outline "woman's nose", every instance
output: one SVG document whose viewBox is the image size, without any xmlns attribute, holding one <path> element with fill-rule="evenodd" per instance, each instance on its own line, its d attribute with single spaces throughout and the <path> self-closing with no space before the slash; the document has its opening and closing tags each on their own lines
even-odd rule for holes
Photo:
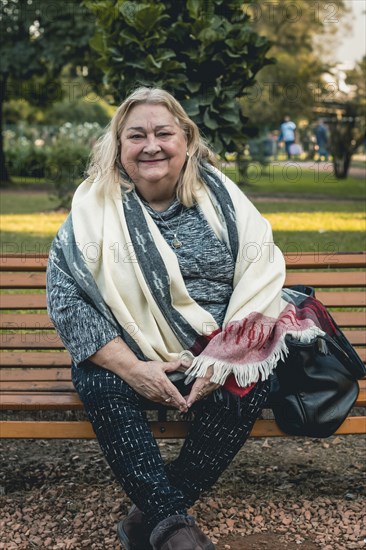
<svg viewBox="0 0 366 550">
<path fill-rule="evenodd" d="M 147 137 L 146 143 L 144 148 L 144 152 L 151 155 L 156 153 L 160 151 L 160 146 L 155 136 L 150 136 L 152 137 Z"/>
</svg>

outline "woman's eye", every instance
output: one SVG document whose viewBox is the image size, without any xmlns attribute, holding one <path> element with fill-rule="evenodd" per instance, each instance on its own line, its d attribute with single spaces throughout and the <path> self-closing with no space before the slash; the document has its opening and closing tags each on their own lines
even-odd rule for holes
<svg viewBox="0 0 366 550">
<path fill-rule="evenodd" d="M 158 135 L 157 133 L 158 137 L 164 137 L 172 135 L 171 133 L 167 132 L 160 132 Z"/>
<path fill-rule="evenodd" d="M 136 134 L 128 136 L 130 139 L 139 139 L 144 137 L 140 134 Z"/>
</svg>

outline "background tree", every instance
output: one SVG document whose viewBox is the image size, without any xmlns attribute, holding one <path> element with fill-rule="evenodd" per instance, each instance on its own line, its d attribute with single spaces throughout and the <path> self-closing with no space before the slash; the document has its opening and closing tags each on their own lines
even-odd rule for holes
<svg viewBox="0 0 366 550">
<path fill-rule="evenodd" d="M 61 97 L 62 93 L 59 78 L 60 73 L 66 64 L 87 65 L 90 51 L 89 40 L 94 32 L 94 19 L 88 10 L 82 7 L 78 0 L 69 0 L 65 4 L 43 0 L 9 0 L 1 3 L 0 22 L 1 49 L 0 64 L 0 122 L 2 131 L 3 105 L 6 99 L 18 97 L 27 99 L 31 103 L 43 106 Z M 0 183 L 3 185 L 9 182 L 3 150 L 3 142 L 1 136 L 0 147 Z"/>
<path fill-rule="evenodd" d="M 121 0 L 84 0 L 85 5 L 95 14 L 97 25 L 96 34 L 91 43 L 99 54 L 98 65 L 104 72 L 107 88 L 118 104 L 136 85 L 159 86 L 173 93 L 202 131 L 217 153 L 223 155 L 227 152 L 242 152 L 247 134 L 246 119 L 243 115 L 237 98 L 243 95 L 248 88 L 253 85 L 256 74 L 268 61 L 265 56 L 270 46 L 269 42 L 253 30 L 249 16 L 244 9 L 242 0 L 169 0 L 161 3 L 149 2 L 140 3 Z"/>
<path fill-rule="evenodd" d="M 366 55 L 362 60 L 356 64 L 355 68 L 347 72 L 346 84 L 350 85 L 351 89 L 346 101 L 335 106 L 336 114 L 331 118 L 329 123 L 330 133 L 330 148 L 333 158 L 334 173 L 338 179 L 346 179 L 352 158 L 362 144 L 365 146 L 366 134 L 365 107 L 366 109 Z"/>
<path fill-rule="evenodd" d="M 242 102 L 244 112 L 264 130 L 278 128 L 283 116 L 287 114 L 295 120 L 312 118 L 314 105 L 322 99 L 332 97 L 335 92 L 335 83 L 330 83 L 323 79 L 323 75 L 330 70 L 329 51 L 333 43 L 333 36 L 338 30 L 340 22 L 346 12 L 345 1 L 337 0 L 331 3 L 326 0 L 311 2 L 307 0 L 278 0 L 274 2 L 262 2 L 258 0 L 252 2 L 247 9 L 252 16 L 253 26 L 258 33 L 267 37 L 273 43 L 269 53 L 276 59 L 275 63 L 263 69 L 258 76 L 258 82 Z"/>
<path fill-rule="evenodd" d="M 347 84 L 353 87 L 354 102 L 360 105 L 361 110 L 366 108 L 366 54 L 356 65 L 352 70 L 347 71 L 346 84 Z"/>
</svg>

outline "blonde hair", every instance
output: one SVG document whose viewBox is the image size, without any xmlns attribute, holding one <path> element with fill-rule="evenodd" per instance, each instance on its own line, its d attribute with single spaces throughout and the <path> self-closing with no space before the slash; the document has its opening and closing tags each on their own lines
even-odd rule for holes
<svg viewBox="0 0 366 550">
<path fill-rule="evenodd" d="M 202 183 L 200 175 L 200 167 L 204 162 L 215 165 L 215 156 L 203 139 L 196 124 L 191 120 L 177 100 L 169 93 L 162 89 L 156 88 L 139 87 L 127 97 L 117 110 L 104 133 L 95 144 L 88 169 L 88 176 L 94 180 L 106 192 L 112 192 L 121 186 L 122 192 L 132 190 L 134 185 L 120 163 L 120 138 L 128 115 L 132 108 L 139 104 L 153 104 L 165 106 L 174 117 L 186 136 L 187 142 L 187 160 L 183 167 L 177 183 L 176 196 L 184 206 L 192 206 L 195 201 L 195 191 Z"/>
</svg>

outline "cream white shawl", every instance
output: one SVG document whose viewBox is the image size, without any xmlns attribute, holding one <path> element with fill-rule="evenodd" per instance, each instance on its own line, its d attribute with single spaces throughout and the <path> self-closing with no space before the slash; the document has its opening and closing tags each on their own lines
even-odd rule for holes
<svg viewBox="0 0 366 550">
<path fill-rule="evenodd" d="M 213 381 L 223 385 L 229 374 L 234 374 L 238 386 L 245 387 L 261 378 L 266 379 L 286 352 L 285 335 L 290 333 L 307 342 L 319 331 L 313 319 L 297 319 L 295 308 L 282 299 L 281 292 L 285 277 L 285 262 L 282 254 L 273 241 L 270 225 L 235 184 L 216 169 L 207 166 L 202 174 L 207 184 L 199 191 L 198 204 L 219 239 L 225 240 L 235 250 L 236 260 L 232 294 L 227 310 L 223 327 L 219 327 L 212 316 L 195 302 L 188 293 L 174 252 L 164 239 L 136 193 L 125 193 L 122 201 L 119 190 L 113 197 L 101 193 L 97 182 L 86 180 L 77 189 L 72 205 L 72 224 L 77 247 L 103 298 L 118 323 L 130 336 L 144 355 L 151 360 L 175 360 L 187 349 L 195 357 L 188 372 L 189 376 L 203 376 L 209 366 L 213 366 Z"/>
</svg>

